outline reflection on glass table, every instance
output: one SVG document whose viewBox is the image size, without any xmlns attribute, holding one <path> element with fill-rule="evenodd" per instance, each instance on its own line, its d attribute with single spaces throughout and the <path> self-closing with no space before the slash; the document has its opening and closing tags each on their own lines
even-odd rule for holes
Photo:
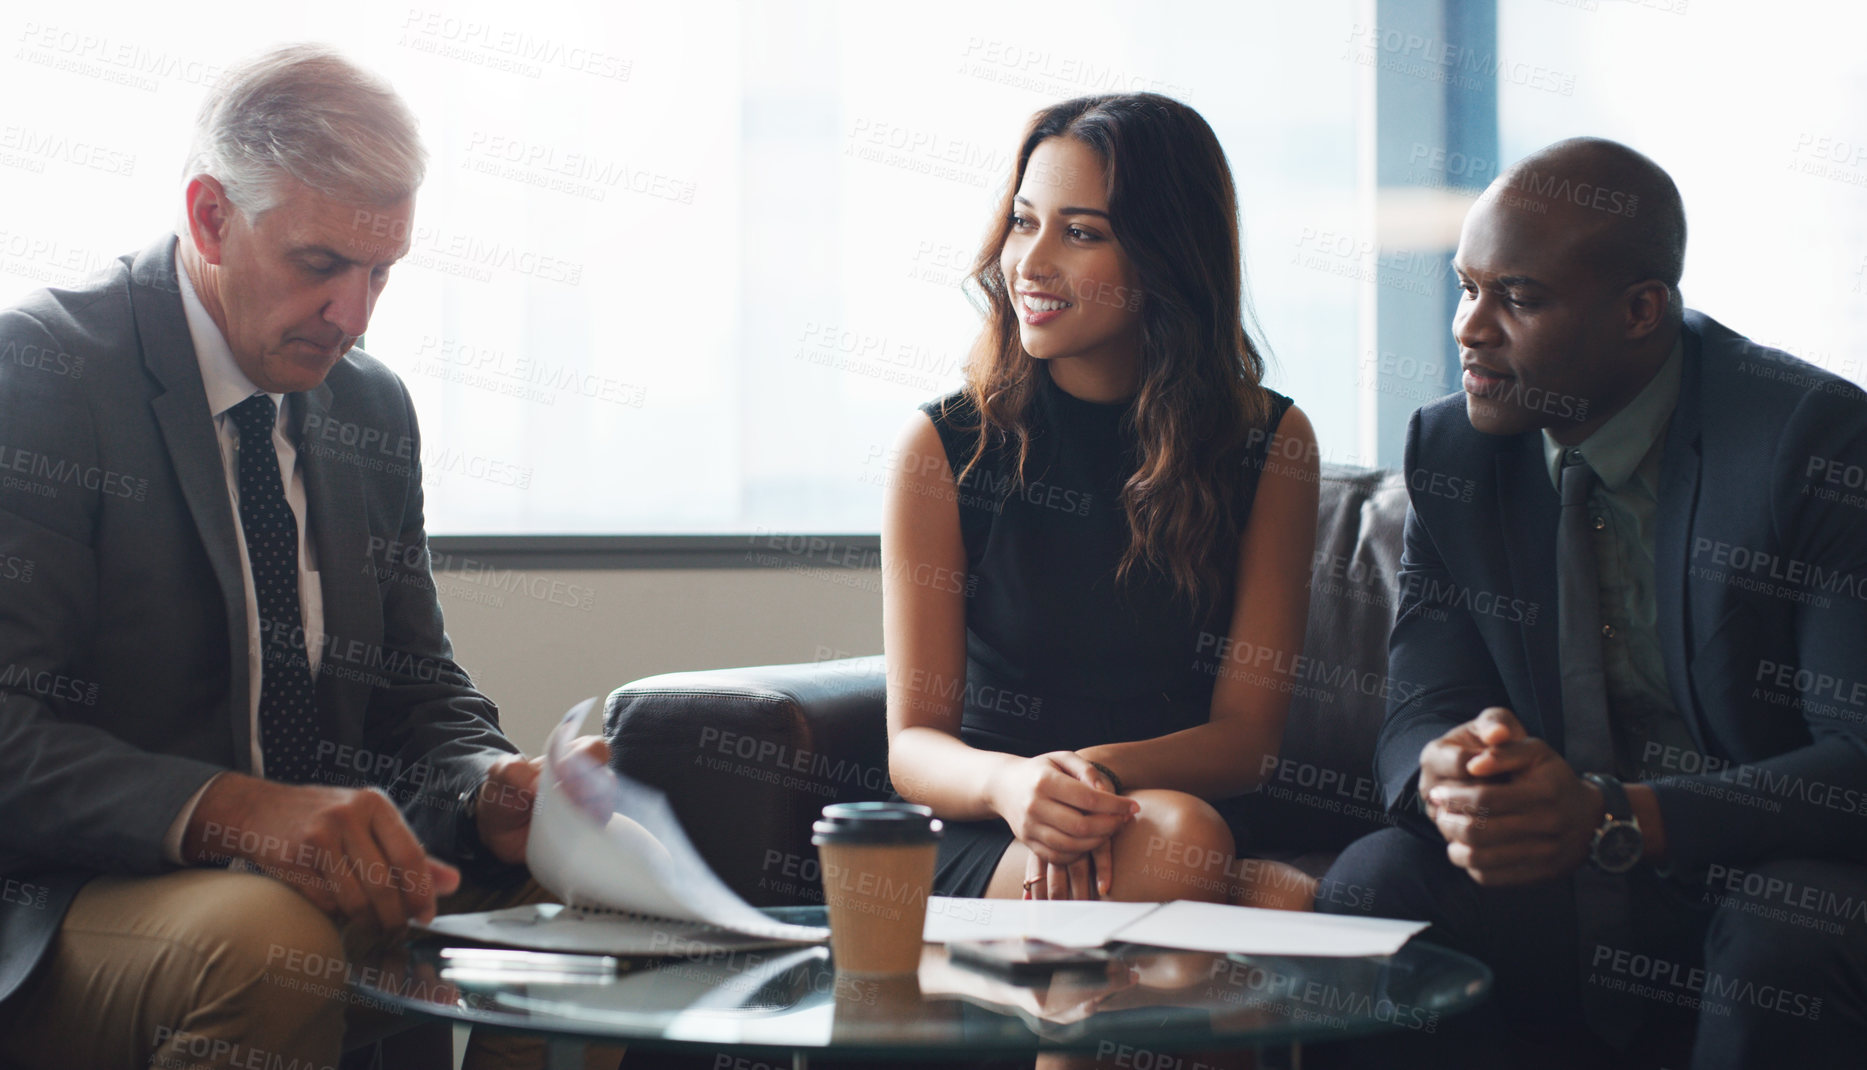
<svg viewBox="0 0 1867 1070">
<path fill-rule="evenodd" d="M 824 947 L 722 952 L 688 958 L 620 958 L 613 972 L 552 965 L 504 968 L 495 960 L 444 955 L 452 941 L 420 937 L 396 940 L 351 973 L 353 986 L 374 1000 L 455 1021 L 544 1034 L 552 1039 L 553 1065 L 578 1065 L 583 1045 L 595 1040 L 705 1052 L 788 1053 L 797 1067 L 811 1057 L 997 1056 L 1048 1050 L 1116 1054 L 1123 1046 L 1157 1052 L 1258 1049 L 1319 1043 L 1385 1030 L 1438 1030 L 1440 1019 L 1474 1006 L 1487 995 L 1492 977 L 1482 963 L 1417 939 L 1392 956 L 1353 958 L 1247 956 L 1120 946 L 1106 965 L 1021 982 L 949 962 L 944 946 L 927 944 L 918 974 L 886 979 L 837 974 Z M 779 920 L 821 924 L 822 909 L 773 909 Z"/>
</svg>

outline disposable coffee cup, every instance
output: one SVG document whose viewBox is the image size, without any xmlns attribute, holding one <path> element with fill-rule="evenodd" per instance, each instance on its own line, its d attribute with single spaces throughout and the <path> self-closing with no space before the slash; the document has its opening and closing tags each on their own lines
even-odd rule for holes
<svg viewBox="0 0 1867 1070">
<path fill-rule="evenodd" d="M 924 999 L 918 975 L 914 973 L 879 976 L 859 976 L 840 969 L 835 975 L 833 986 L 834 1000 L 831 1036 L 833 1043 L 846 1046 L 871 1041 L 898 1040 L 905 1028 L 913 1029 L 925 1022 L 932 1028 L 952 1018 L 953 1001 L 943 999 L 931 1002 Z"/>
<path fill-rule="evenodd" d="M 942 824 L 925 805 L 888 802 L 861 802 L 827 805 L 813 827 L 831 929 L 832 956 L 838 972 L 874 976 L 915 973 L 920 962 L 926 911 Z"/>
</svg>

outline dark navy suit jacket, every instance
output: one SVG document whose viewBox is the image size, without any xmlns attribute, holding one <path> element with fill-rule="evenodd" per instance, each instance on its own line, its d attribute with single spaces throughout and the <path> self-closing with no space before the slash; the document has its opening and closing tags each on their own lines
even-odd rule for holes
<svg viewBox="0 0 1867 1070">
<path fill-rule="evenodd" d="M 1779 351 L 1761 347 L 1697 312 L 1686 313 L 1682 389 L 1665 441 L 1655 551 L 1658 627 L 1670 693 L 1697 741 L 1699 754 L 1645 755 L 1662 813 L 1669 859 L 1685 871 L 1779 857 L 1867 858 L 1867 395 L 1847 382 Z M 1490 705 L 1511 707 L 1531 735 L 1562 751 L 1565 721 L 1559 681 L 1556 536 L 1560 501 L 1545 464 L 1540 433 L 1495 437 L 1473 429 L 1460 394 L 1423 406 L 1410 425 L 1405 460 L 1410 492 L 1397 619 L 1390 644 L 1391 697 L 1376 755 L 1376 771 L 1390 809 L 1415 831 L 1425 831 L 1415 788 L 1421 749 Z"/>
</svg>

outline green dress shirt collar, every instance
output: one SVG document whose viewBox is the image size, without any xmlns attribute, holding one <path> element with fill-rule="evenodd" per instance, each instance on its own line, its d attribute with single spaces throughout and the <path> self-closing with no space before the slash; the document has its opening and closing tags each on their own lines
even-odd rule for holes
<svg viewBox="0 0 1867 1070">
<path fill-rule="evenodd" d="M 1594 432 L 1578 447 L 1586 461 L 1609 491 L 1618 492 L 1639 467 L 1668 424 L 1679 397 L 1683 362 L 1683 342 L 1683 338 L 1676 341 L 1664 363 L 1653 378 L 1631 402 Z M 1546 464 L 1553 484 L 1560 490 L 1560 473 L 1566 448 L 1556 443 L 1546 428 L 1542 434 Z"/>
</svg>

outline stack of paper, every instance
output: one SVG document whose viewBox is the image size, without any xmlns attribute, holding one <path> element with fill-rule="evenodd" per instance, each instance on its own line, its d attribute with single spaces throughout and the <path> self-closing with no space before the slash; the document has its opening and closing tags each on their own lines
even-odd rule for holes
<svg viewBox="0 0 1867 1070">
<path fill-rule="evenodd" d="M 477 913 L 438 916 L 424 928 L 434 932 L 485 942 L 551 950 L 638 954 L 686 955 L 720 950 L 816 943 L 828 940 L 828 928 L 781 923 L 746 903 L 719 879 L 692 845 L 663 795 L 573 752 L 570 746 L 597 700 L 590 698 L 568 711 L 548 738 L 525 860 L 534 878 L 564 902 Z"/>
<path fill-rule="evenodd" d="M 1197 951 L 1292 956 L 1346 957 L 1392 955 L 1429 923 L 1424 922 L 1303 913 L 1188 901 L 1161 903 L 1127 903 L 1094 901 L 979 900 L 932 897 L 923 939 L 935 943 L 1012 938 L 1036 939 L 1071 947 L 1096 947 L 1118 942 Z"/>
<path fill-rule="evenodd" d="M 693 847 L 663 795 L 572 752 L 571 743 L 597 701 L 590 698 L 568 712 L 548 739 L 526 856 L 532 875 L 564 903 L 437 917 L 426 929 L 483 942 L 553 950 L 675 955 L 826 941 L 827 928 L 780 923 L 748 904 L 721 882 Z M 1303 956 L 1392 955 L 1428 923 L 1288 912 L 1185 901 L 1150 903 L 960 899 L 931 896 L 923 939 L 933 943 L 1022 937 L 1078 948 L 1130 943 L 1186 950 Z"/>
</svg>

